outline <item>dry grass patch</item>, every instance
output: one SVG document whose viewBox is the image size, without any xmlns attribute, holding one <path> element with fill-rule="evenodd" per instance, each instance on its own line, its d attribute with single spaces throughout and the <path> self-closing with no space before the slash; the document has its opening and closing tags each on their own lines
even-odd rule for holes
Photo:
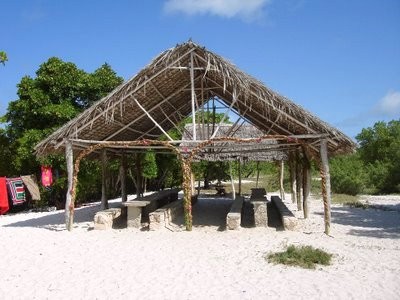
<svg viewBox="0 0 400 300">
<path fill-rule="evenodd" d="M 369 206 L 368 204 L 365 204 L 359 201 L 359 197 L 358 196 L 354 196 L 343 194 L 333 194 L 332 197 L 332 203 L 345 205 L 347 206 L 365 209 L 370 207 Z"/>
<path fill-rule="evenodd" d="M 287 247 L 286 251 L 268 254 L 266 258 L 269 262 L 277 264 L 283 264 L 291 266 L 296 266 L 308 269 L 316 269 L 316 264 L 325 265 L 330 265 L 331 261 L 332 255 L 322 250 L 308 246 L 301 246 L 297 247 L 293 245 Z"/>
</svg>

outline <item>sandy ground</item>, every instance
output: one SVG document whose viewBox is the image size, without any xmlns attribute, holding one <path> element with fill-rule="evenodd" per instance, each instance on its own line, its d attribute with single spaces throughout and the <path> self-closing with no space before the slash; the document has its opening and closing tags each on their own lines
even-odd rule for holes
<svg viewBox="0 0 400 300">
<path fill-rule="evenodd" d="M 274 228 L 246 228 L 233 232 L 224 231 L 224 215 L 229 209 L 230 201 L 225 199 L 201 199 L 194 209 L 194 228 L 192 232 L 176 232 L 166 231 L 150 232 L 126 229 L 103 231 L 92 230 L 94 213 L 99 209 L 98 203 L 77 209 L 75 227 L 72 232 L 65 231 L 63 212 L 23 213 L 12 215 L 0 216 L 0 299 L 268 299 L 352 299 L 400 299 L 400 196 L 366 197 L 362 199 L 372 204 L 380 205 L 380 209 L 371 208 L 366 210 L 332 205 L 332 237 L 323 233 L 323 211 L 321 199 L 311 200 L 311 217 L 306 220 L 300 219 L 304 228 L 298 232 L 281 231 Z M 313 245 L 334 254 L 333 265 L 312 270 L 269 264 L 264 257 L 270 252 L 283 250 L 289 244 L 300 245 Z M 294 212 L 301 218 L 301 212 Z"/>
</svg>

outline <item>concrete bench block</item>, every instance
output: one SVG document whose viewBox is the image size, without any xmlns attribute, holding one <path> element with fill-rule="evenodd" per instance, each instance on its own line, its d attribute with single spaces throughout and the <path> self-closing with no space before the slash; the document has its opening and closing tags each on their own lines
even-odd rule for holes
<svg viewBox="0 0 400 300">
<path fill-rule="evenodd" d="M 242 197 L 237 197 L 233 202 L 230 212 L 227 215 L 226 222 L 226 226 L 228 230 L 237 230 L 241 228 L 241 221 L 242 209 L 244 198 Z"/>
<path fill-rule="evenodd" d="M 299 224 L 298 220 L 294 215 L 283 202 L 280 197 L 276 196 L 271 196 L 271 200 L 277 208 L 279 213 L 281 217 L 282 223 L 285 230 L 289 230 L 294 231 L 298 229 L 299 228 Z"/>
<path fill-rule="evenodd" d="M 171 224 L 174 219 L 183 214 L 183 201 L 180 199 L 166 205 L 149 214 L 149 229 L 152 230 L 157 230 L 167 228 L 171 227 L 169 225 Z"/>
<path fill-rule="evenodd" d="M 155 214 L 153 216 L 149 216 L 161 206 L 174 200 L 178 198 L 178 189 L 171 189 L 162 191 L 131 201 L 124 202 L 122 205 L 127 207 L 127 227 L 137 228 L 141 228 L 142 222 L 147 222 L 151 223 L 151 218 L 153 219 L 153 223 L 156 224 L 157 222 L 156 220 L 161 218 L 161 215 Z"/>
<path fill-rule="evenodd" d="M 94 229 L 97 230 L 101 230 L 112 229 L 113 227 L 114 220 L 121 216 L 121 208 L 111 208 L 109 209 L 97 212 L 94 217 Z"/>
<path fill-rule="evenodd" d="M 229 212 L 227 216 L 226 225 L 228 230 L 236 230 L 240 229 L 241 225 L 241 213 L 239 213 Z"/>
<path fill-rule="evenodd" d="M 254 218 L 255 226 L 258 227 L 267 227 L 268 225 L 267 205 L 267 201 L 265 200 L 263 201 L 251 201 L 251 203 L 253 207 Z"/>
</svg>

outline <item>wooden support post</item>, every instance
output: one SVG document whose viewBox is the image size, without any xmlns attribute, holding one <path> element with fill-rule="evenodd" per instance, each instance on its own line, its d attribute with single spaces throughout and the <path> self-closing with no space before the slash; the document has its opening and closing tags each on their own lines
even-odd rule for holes
<svg viewBox="0 0 400 300">
<path fill-rule="evenodd" d="M 282 200 L 284 201 L 285 199 L 284 182 L 284 162 L 282 159 L 280 162 L 280 195 Z"/>
<path fill-rule="evenodd" d="M 306 154 L 303 161 L 303 207 L 304 219 L 308 218 L 309 214 L 308 198 L 310 193 L 311 183 L 311 166 L 310 162 L 306 156 Z"/>
<path fill-rule="evenodd" d="M 192 117 L 193 135 L 193 139 L 195 142 L 196 138 L 196 127 L 195 108 L 195 100 L 196 94 L 195 96 L 194 77 L 194 66 L 193 53 L 191 53 L 190 56 L 191 61 L 190 62 L 190 70 L 191 88 L 191 97 L 192 113 Z"/>
<path fill-rule="evenodd" d="M 241 196 L 241 158 L 239 158 L 238 163 L 238 172 L 239 178 L 238 191 L 238 195 Z"/>
<path fill-rule="evenodd" d="M 325 234 L 330 235 L 331 213 L 331 195 L 330 174 L 328 158 L 327 140 L 321 140 L 320 151 L 321 160 L 320 171 L 321 175 L 322 193 L 324 205 L 324 210 L 325 230 Z"/>
<path fill-rule="evenodd" d="M 71 197 L 73 182 L 73 151 L 71 142 L 68 140 L 66 140 L 65 145 L 65 150 L 67 169 L 68 182 L 67 189 L 65 208 L 65 219 L 67 230 L 70 231 L 72 230 L 73 221 L 74 213 L 74 204 L 71 200 L 72 196 Z"/>
<path fill-rule="evenodd" d="M 259 165 L 260 161 L 257 161 L 257 166 L 256 164 L 257 168 L 257 173 L 256 184 L 256 188 L 258 188 L 259 176 L 260 172 Z"/>
<path fill-rule="evenodd" d="M 234 181 L 232 171 L 232 166 L 231 161 L 229 161 L 230 177 L 231 181 L 232 195 L 232 199 L 234 200 L 236 199 L 236 195 Z"/>
<path fill-rule="evenodd" d="M 300 153 L 297 150 L 296 155 L 296 192 L 297 208 L 300 212 L 302 209 L 302 195 L 303 193 L 302 188 L 303 190 L 302 183 L 302 166 Z"/>
<path fill-rule="evenodd" d="M 297 203 L 297 195 L 296 170 L 296 158 L 292 151 L 289 157 L 290 174 L 291 188 L 291 193 L 292 203 Z"/>
<path fill-rule="evenodd" d="M 190 162 L 184 159 L 182 161 L 183 184 L 184 200 L 183 198 L 184 214 L 184 220 L 187 232 L 192 230 L 192 205 L 191 184 L 191 166 Z"/>
<path fill-rule="evenodd" d="M 102 165 L 102 187 L 101 206 L 101 210 L 109 209 L 108 208 L 107 189 L 106 185 L 107 181 L 106 182 L 107 172 L 107 156 L 106 149 L 102 149 L 101 155 Z"/>
<path fill-rule="evenodd" d="M 195 189 L 195 176 L 193 172 L 191 172 L 191 196 L 194 196 L 196 194 Z"/>
<path fill-rule="evenodd" d="M 199 177 L 198 182 L 197 198 L 198 196 L 199 198 L 201 186 L 201 181 Z"/>
<path fill-rule="evenodd" d="M 137 199 L 141 196 L 142 188 L 141 170 L 141 163 L 140 158 L 141 158 L 139 153 L 136 153 L 136 190 L 136 199 Z"/>
<path fill-rule="evenodd" d="M 126 163 L 126 154 L 124 153 L 122 153 L 121 163 L 120 167 L 120 171 L 121 189 L 121 196 L 122 202 L 126 202 L 127 201 L 126 182 Z"/>
</svg>

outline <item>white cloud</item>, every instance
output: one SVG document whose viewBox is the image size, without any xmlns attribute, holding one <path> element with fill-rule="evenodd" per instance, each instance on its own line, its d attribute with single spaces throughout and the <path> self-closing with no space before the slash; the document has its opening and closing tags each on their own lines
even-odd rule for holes
<svg viewBox="0 0 400 300">
<path fill-rule="evenodd" d="M 395 116 L 399 116 L 400 114 L 400 92 L 398 91 L 389 91 L 378 103 L 375 109 L 374 108 L 374 112 L 381 115 L 390 117 Z"/>
<path fill-rule="evenodd" d="M 345 131 L 350 132 L 354 135 L 360 132 L 362 128 L 368 127 L 379 121 L 389 121 L 394 118 L 397 119 L 400 115 L 400 91 L 389 91 L 386 95 L 379 100 L 375 105 L 357 113 L 353 116 L 336 123 L 335 125 Z"/>
<path fill-rule="evenodd" d="M 238 17 L 247 21 L 257 20 L 263 13 L 264 7 L 272 1 L 270 0 L 167 0 L 164 6 L 165 11 L 168 13 L 179 12 L 187 15 L 208 14 L 229 18 Z"/>
</svg>

